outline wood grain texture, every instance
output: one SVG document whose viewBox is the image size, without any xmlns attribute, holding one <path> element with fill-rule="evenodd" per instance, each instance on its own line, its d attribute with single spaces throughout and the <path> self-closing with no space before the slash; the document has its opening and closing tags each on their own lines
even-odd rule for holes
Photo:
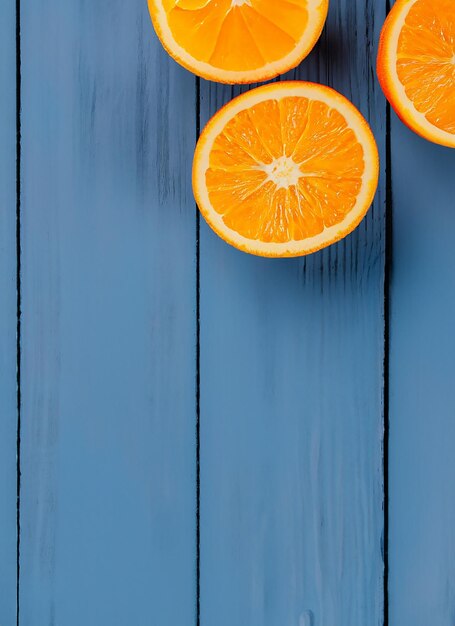
<svg viewBox="0 0 455 626">
<path fill-rule="evenodd" d="M 16 450 L 17 426 L 16 365 L 16 323 L 17 319 L 16 300 L 16 84 L 15 3 L 9 0 L 0 4 L 0 209 L 0 625 L 13 626 L 16 622 Z"/>
<path fill-rule="evenodd" d="M 455 151 L 428 143 L 410 131 L 392 114 L 393 263 L 391 295 L 390 406 L 390 586 L 390 625 L 395 626 L 452 626 L 455 622 L 455 500 L 454 481 L 455 401 L 453 392 L 455 373 L 455 248 L 453 242 L 455 227 Z"/>
<path fill-rule="evenodd" d="M 195 212 L 190 183 L 190 166 L 195 138 L 195 79 L 170 61 L 155 38 L 144 0 L 101 0 L 96 2 L 46 0 L 22 3 L 23 98 L 23 312 L 22 461 L 20 604 L 22 626 L 126 626 L 185 626 L 195 623 Z"/>
<path fill-rule="evenodd" d="M 224 244 L 202 221 L 201 232 L 201 624 L 223 626 L 378 626 L 383 624 L 383 562 L 381 550 L 383 523 L 382 436 L 383 432 L 384 248 L 384 181 L 382 177 L 374 206 L 359 228 L 343 242 L 305 259 L 269 260 L 248 256 Z M 374 76 L 375 47 L 386 10 L 382 1 L 333 0 L 321 43 L 299 69 L 286 76 L 330 84 L 352 99 L 371 122 L 383 158 L 385 141 L 385 102 Z M 201 115 L 203 123 L 238 90 L 203 82 L 201 86 Z"/>
</svg>

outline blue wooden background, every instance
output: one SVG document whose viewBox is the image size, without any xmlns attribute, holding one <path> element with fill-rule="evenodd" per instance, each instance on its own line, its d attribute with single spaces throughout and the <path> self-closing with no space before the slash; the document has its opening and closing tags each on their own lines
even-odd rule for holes
<svg viewBox="0 0 455 626">
<path fill-rule="evenodd" d="M 191 161 L 198 130 L 238 89 L 198 80 L 169 59 L 153 33 L 145 0 L 38 0 L 32 2 L 3 0 L 0 11 L 0 626 L 453 626 L 455 619 L 455 493 L 454 489 L 455 263 L 455 152 L 428 143 L 408 131 L 388 109 L 374 73 L 378 35 L 387 11 L 386 0 L 332 0 L 325 31 L 311 56 L 285 78 L 308 79 L 333 86 L 358 105 L 373 126 L 381 155 L 382 175 L 374 205 L 358 229 L 345 240 L 317 254 L 302 259 L 272 260 L 250 257 L 222 243 L 199 218 L 191 192 Z"/>
</svg>

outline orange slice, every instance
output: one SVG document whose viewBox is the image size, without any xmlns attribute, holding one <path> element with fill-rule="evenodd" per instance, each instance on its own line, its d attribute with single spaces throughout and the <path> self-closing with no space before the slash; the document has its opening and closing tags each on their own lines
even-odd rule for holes
<svg viewBox="0 0 455 626">
<path fill-rule="evenodd" d="M 246 252 L 263 256 L 283 257 L 304 255 L 331 244 L 345 236 L 357 226 L 370 206 L 377 188 L 379 159 L 375 140 L 367 123 L 358 110 L 343 96 L 330 88 L 310 82 L 275 82 L 250 91 L 232 100 L 212 118 L 201 135 L 196 148 L 193 166 L 193 187 L 196 200 L 206 221 L 225 241 Z"/>
<path fill-rule="evenodd" d="M 389 14 L 382 30 L 377 63 L 378 77 L 386 97 L 402 121 L 418 134 L 433 142 L 455 148 L 455 0 L 398 0 Z"/>
<path fill-rule="evenodd" d="M 283 73 L 297 65 L 311 50 L 320 36 L 328 12 L 328 0 L 148 0 L 149 9 L 155 29 L 164 47 L 176 61 L 197 75 L 215 81 L 229 83 L 247 83 L 263 81 Z"/>
</svg>

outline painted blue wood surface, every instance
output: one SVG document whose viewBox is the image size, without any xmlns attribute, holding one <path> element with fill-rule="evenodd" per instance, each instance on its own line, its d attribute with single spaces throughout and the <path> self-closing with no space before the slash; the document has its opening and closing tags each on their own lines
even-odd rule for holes
<svg viewBox="0 0 455 626">
<path fill-rule="evenodd" d="M 22 439 L 20 621 L 21 626 L 192 625 L 196 623 L 196 235 L 190 176 L 196 118 L 194 78 L 167 58 L 152 32 L 145 2 L 45 0 L 23 4 L 22 335 Z M 201 626 L 374 626 L 383 625 L 382 486 L 385 188 L 382 178 L 375 205 L 357 231 L 338 245 L 308 258 L 278 261 L 249 257 L 225 245 L 202 222 L 200 230 L 201 434 Z M 454 316 L 455 152 L 428 143 L 409 132 L 392 114 L 393 260 L 390 329 L 390 625 L 395 626 L 451 626 L 455 618 L 454 404 L 451 392 L 455 371 Z M 15 95 L 15 14 L 11 1 L 0 8 L 0 393 L 0 625 L 16 624 L 16 400 Z M 374 77 L 375 46 L 384 16 L 383 0 L 332 0 L 327 27 L 315 51 L 290 78 L 310 79 L 334 86 L 354 101 L 372 122 L 384 164 L 385 102 Z M 201 82 L 201 122 L 238 90 Z"/>
<path fill-rule="evenodd" d="M 22 3 L 23 112 L 22 285 L 23 289 L 22 384 L 22 443 L 20 609 L 22 626 L 184 626 L 195 623 L 195 354 L 196 346 L 195 211 L 190 182 L 190 166 L 195 138 L 195 78 L 171 62 L 154 37 L 145 1 L 101 0 L 96 2 L 46 0 Z"/>
<path fill-rule="evenodd" d="M 248 256 L 225 245 L 202 222 L 201 235 L 201 622 L 202 626 L 378 626 L 383 623 L 383 562 L 381 549 L 383 526 L 382 437 L 383 432 L 384 250 L 384 181 L 382 177 L 375 205 L 357 231 L 338 245 L 305 259 L 269 260 Z M 308 79 L 332 85 L 354 101 L 371 121 L 384 159 L 386 105 L 374 76 L 375 48 L 385 11 L 384 1 L 333 0 L 323 38 L 313 53 L 290 78 Z M 203 124 L 236 90 L 203 82 L 201 111 Z"/>
<path fill-rule="evenodd" d="M 16 444 L 17 420 L 16 371 L 16 169 L 16 84 L 15 3 L 9 0 L 0 4 L 0 226 L 0 625 L 5 626 L 13 626 L 16 622 Z"/>
<path fill-rule="evenodd" d="M 452 626 L 455 622 L 455 405 L 454 392 L 455 370 L 455 245 L 455 151 L 429 143 L 412 133 L 393 114 L 392 119 L 393 252 L 391 294 L 390 413 L 390 613 L 392 626 Z"/>
</svg>

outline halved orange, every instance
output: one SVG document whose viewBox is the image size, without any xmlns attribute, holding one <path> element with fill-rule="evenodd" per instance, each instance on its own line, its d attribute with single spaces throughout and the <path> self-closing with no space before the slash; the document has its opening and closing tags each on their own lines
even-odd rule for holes
<svg viewBox="0 0 455 626">
<path fill-rule="evenodd" d="M 378 78 L 388 100 L 402 121 L 418 134 L 433 142 L 455 148 L 455 0 L 397 0 L 386 20 L 381 34 L 377 65 Z"/>
<path fill-rule="evenodd" d="M 247 83 L 263 81 L 283 73 L 296 66 L 311 50 L 320 36 L 328 12 L 328 0 L 148 0 L 149 9 L 155 29 L 164 47 L 176 61 L 197 75 L 215 81 L 229 83 Z"/>
<path fill-rule="evenodd" d="M 372 202 L 377 187 L 379 163 L 377 147 L 369 126 L 355 106 L 333 89 L 312 83 L 292 81 L 274 83 L 254 89 L 232 100 L 212 118 L 202 133 L 196 148 L 193 166 L 193 187 L 196 200 L 206 221 L 225 241 L 246 252 L 262 256 L 278 257 L 299 256 L 318 250 L 344 237 L 359 224 Z"/>
</svg>

